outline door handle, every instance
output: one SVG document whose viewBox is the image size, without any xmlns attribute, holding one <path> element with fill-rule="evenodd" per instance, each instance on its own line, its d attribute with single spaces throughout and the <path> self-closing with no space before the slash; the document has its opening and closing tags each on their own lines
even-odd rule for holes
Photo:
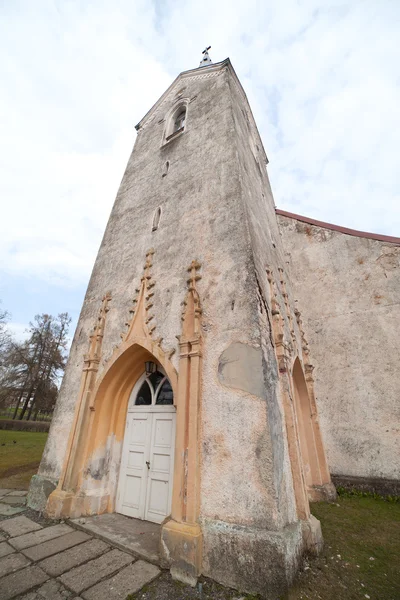
<svg viewBox="0 0 400 600">
<path fill-rule="evenodd" d="M 147 468 L 150 469 L 150 462 L 148 461 L 146 461 Z"/>
</svg>

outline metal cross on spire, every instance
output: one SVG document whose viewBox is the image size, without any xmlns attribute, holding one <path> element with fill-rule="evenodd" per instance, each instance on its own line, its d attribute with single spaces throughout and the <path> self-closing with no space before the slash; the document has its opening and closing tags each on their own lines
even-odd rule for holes
<svg viewBox="0 0 400 600">
<path fill-rule="evenodd" d="M 202 61 L 200 63 L 199 67 L 208 66 L 206 65 L 212 64 L 212 61 L 208 53 L 208 52 L 211 47 L 212 46 L 208 46 L 202 51 L 203 57 Z"/>
</svg>

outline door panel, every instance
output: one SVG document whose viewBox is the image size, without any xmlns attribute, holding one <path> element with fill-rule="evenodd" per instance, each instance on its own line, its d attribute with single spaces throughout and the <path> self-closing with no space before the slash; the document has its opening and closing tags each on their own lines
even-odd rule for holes
<svg viewBox="0 0 400 600">
<path fill-rule="evenodd" d="M 126 429 L 123 445 L 116 505 L 116 511 L 129 516 L 148 520 L 153 522 L 160 523 L 170 514 L 171 508 L 175 435 L 175 410 L 164 407 L 158 412 L 152 411 L 142 413 L 142 407 L 138 412 L 128 411 Z"/>
<path fill-rule="evenodd" d="M 153 418 L 150 451 L 150 468 L 148 476 L 145 519 L 158 523 L 161 523 L 170 512 L 173 472 L 173 460 L 175 436 L 175 412 L 168 413 L 154 413 Z"/>
<path fill-rule="evenodd" d="M 130 516 L 138 518 L 144 518 L 144 509 L 146 496 L 147 470 L 146 460 L 148 460 L 152 418 L 150 414 L 146 413 L 128 413 L 127 418 L 126 432 L 124 439 L 117 497 L 116 510 L 121 513 Z"/>
</svg>

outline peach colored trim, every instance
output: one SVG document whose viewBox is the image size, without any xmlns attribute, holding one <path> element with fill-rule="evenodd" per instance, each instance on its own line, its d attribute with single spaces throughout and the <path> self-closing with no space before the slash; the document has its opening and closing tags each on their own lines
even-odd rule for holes
<svg viewBox="0 0 400 600">
<path fill-rule="evenodd" d="M 276 286 L 271 269 L 267 268 L 266 272 L 270 290 L 272 332 L 275 346 L 275 353 L 278 365 L 279 373 L 279 385 L 283 404 L 287 436 L 289 457 L 290 461 L 297 514 L 300 520 L 308 520 L 310 517 L 310 510 L 305 479 L 304 466 L 299 439 L 299 427 L 295 403 L 293 400 L 292 380 L 290 376 L 290 354 L 288 346 L 285 342 L 284 337 L 283 321 L 277 296 Z"/>
<path fill-rule="evenodd" d="M 175 578 L 185 581 L 194 581 L 201 572 L 202 550 L 202 533 L 198 523 L 200 504 L 200 466 L 199 462 L 200 450 L 199 430 L 200 422 L 200 402 L 202 359 L 202 342 L 200 325 L 201 313 L 200 298 L 195 284 L 200 278 L 198 271 L 201 265 L 194 260 L 189 268 L 188 290 L 184 304 L 182 334 L 179 338 L 180 353 L 177 416 L 177 425 L 173 493 L 171 519 L 163 525 L 161 547 L 164 559 L 171 561 L 171 572 Z"/>
<path fill-rule="evenodd" d="M 276 214 L 290 218 L 316 226 L 340 232 L 341 233 L 357 237 L 373 239 L 379 241 L 392 243 L 400 245 L 400 238 L 396 237 L 355 230 L 332 224 L 320 221 L 307 217 L 285 211 L 280 209 L 276 209 Z"/>
</svg>

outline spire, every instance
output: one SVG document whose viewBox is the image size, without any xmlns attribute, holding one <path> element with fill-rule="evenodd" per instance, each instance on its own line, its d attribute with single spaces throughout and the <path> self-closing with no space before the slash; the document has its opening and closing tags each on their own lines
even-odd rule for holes
<svg viewBox="0 0 400 600">
<path fill-rule="evenodd" d="M 210 46 L 209 46 L 205 48 L 202 53 L 203 54 L 203 58 L 200 63 L 199 67 L 208 66 L 206 65 L 212 64 L 212 61 L 208 53 L 208 50 L 212 47 Z"/>
</svg>

